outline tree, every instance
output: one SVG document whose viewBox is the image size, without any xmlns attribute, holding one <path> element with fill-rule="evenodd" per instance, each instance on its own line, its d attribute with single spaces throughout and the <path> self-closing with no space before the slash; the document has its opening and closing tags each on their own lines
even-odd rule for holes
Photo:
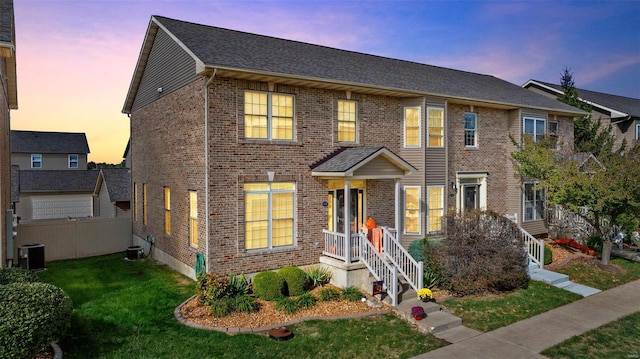
<svg viewBox="0 0 640 359">
<path fill-rule="evenodd" d="M 601 119 L 593 120 L 590 115 L 583 116 L 574 118 L 574 145 L 577 152 L 588 152 L 594 154 L 598 159 L 601 154 L 612 153 L 615 143 L 615 138 L 612 134 L 612 125 L 602 126 Z M 561 80 L 561 86 L 564 93 L 558 97 L 558 100 L 565 103 L 588 112 L 592 111 L 591 105 L 581 100 L 573 79 L 573 75 L 569 68 L 565 68 Z M 626 141 L 622 145 L 617 151 L 622 152 L 626 146 Z"/>
<path fill-rule="evenodd" d="M 121 163 L 117 164 L 111 164 L 103 162 L 97 163 L 93 161 L 88 162 L 87 165 L 87 169 L 91 169 L 112 168 L 124 168 L 124 159 Z"/>
<path fill-rule="evenodd" d="M 560 205 L 581 217 L 594 228 L 596 234 L 603 240 L 602 264 L 609 264 L 612 240 L 615 235 L 614 224 L 623 227 L 637 227 L 640 220 L 640 147 L 637 143 L 629 149 L 623 152 L 611 149 L 603 149 L 598 159 L 602 165 L 589 171 L 581 171 L 575 157 L 569 154 L 558 154 L 543 143 L 537 143 L 526 137 L 524 141 L 512 155 L 516 162 L 515 168 L 524 177 L 538 180 L 538 185 L 547 189 L 547 205 Z"/>
</svg>

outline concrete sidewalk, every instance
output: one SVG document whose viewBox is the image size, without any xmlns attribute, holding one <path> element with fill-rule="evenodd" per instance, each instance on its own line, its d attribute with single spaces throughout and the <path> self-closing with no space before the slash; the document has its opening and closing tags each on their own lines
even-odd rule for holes
<svg viewBox="0 0 640 359">
<path fill-rule="evenodd" d="M 621 286 L 592 295 L 588 297 L 519 322 L 479 335 L 415 357 L 422 359 L 453 358 L 468 358 L 491 359 L 506 358 L 510 359 L 519 358 L 545 358 L 540 352 L 572 337 L 596 328 L 630 314 L 640 311 L 640 279 Z M 630 353 L 630 355 L 639 355 L 639 353 Z"/>
</svg>

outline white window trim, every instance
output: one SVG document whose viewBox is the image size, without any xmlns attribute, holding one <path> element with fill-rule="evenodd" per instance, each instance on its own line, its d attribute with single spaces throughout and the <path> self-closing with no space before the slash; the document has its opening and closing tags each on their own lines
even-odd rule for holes
<svg viewBox="0 0 640 359">
<path fill-rule="evenodd" d="M 478 173 L 458 173 L 456 176 L 456 181 L 455 185 L 456 193 L 456 202 L 457 204 L 456 209 L 458 213 L 462 213 L 464 209 L 464 195 L 462 190 L 463 182 L 462 180 L 476 179 L 477 183 L 479 186 L 479 209 L 483 211 L 487 211 L 487 181 L 488 173 L 484 172 L 480 172 Z"/>
<path fill-rule="evenodd" d="M 403 121 L 404 146 L 406 148 L 422 148 L 422 112 L 420 106 L 408 106 L 403 108 L 403 112 L 404 122 Z M 407 145 L 407 127 L 406 110 L 414 108 L 418 109 L 418 145 Z"/>
<path fill-rule="evenodd" d="M 72 169 L 76 169 L 79 168 L 79 155 L 77 154 L 69 154 L 68 157 L 68 168 Z M 75 167 L 72 167 L 72 156 L 75 156 Z"/>
<path fill-rule="evenodd" d="M 349 102 L 354 104 L 355 108 L 355 137 L 354 141 L 339 141 L 339 122 L 349 122 L 347 121 L 339 121 L 337 113 L 337 107 L 336 110 L 336 121 L 337 129 L 336 135 L 339 143 L 350 144 L 355 144 L 359 143 L 359 130 L 358 105 L 357 101 L 344 99 L 338 99 L 337 104 L 341 102 Z M 295 115 L 294 117 L 294 124 L 295 122 Z M 295 138 L 295 133 L 294 136 Z M 294 100 L 295 101 L 295 97 Z"/>
<path fill-rule="evenodd" d="M 465 112 L 463 116 L 463 141 L 465 148 L 478 148 L 478 117 L 476 113 L 470 112 Z M 472 145 L 467 145 L 466 142 L 466 134 L 467 130 L 465 126 L 464 128 L 464 123 L 466 119 L 464 117 L 467 115 L 473 115 L 475 120 L 474 139 L 474 144 Z"/>
<path fill-rule="evenodd" d="M 539 118 L 527 116 L 522 118 L 522 135 L 526 134 L 525 131 L 525 124 L 526 120 L 533 120 L 534 122 L 534 130 L 533 139 L 537 142 L 539 141 L 536 139 L 541 137 L 539 136 L 544 136 L 547 134 L 548 128 L 547 130 L 548 119 L 543 118 Z M 535 122 L 537 122 L 538 121 L 543 121 L 544 123 L 544 130 L 545 132 L 541 134 L 538 134 L 535 132 L 537 127 L 536 128 Z"/>
<path fill-rule="evenodd" d="M 444 229 L 443 228 L 444 223 L 442 219 L 445 214 L 445 205 L 446 190 L 444 185 L 432 185 L 426 187 L 426 201 L 425 199 L 426 207 L 426 229 L 425 229 L 428 234 L 435 233 L 442 233 Z M 441 211 L 442 209 L 441 220 L 441 226 L 440 230 L 434 231 L 430 231 L 429 229 L 430 211 L 431 209 L 429 205 L 429 190 L 432 188 L 437 188 L 442 189 L 442 196 L 441 200 L 442 206 Z"/>
<path fill-rule="evenodd" d="M 36 168 L 40 169 L 43 168 L 43 159 L 42 154 L 31 154 L 31 168 Z M 37 167 L 34 166 L 34 162 L 37 162 L 41 165 Z M 35 156 L 39 157 L 39 161 L 35 161 Z"/>
<path fill-rule="evenodd" d="M 640 140 L 640 124 L 636 124 L 636 140 Z"/>
<path fill-rule="evenodd" d="M 268 214 L 267 219 L 268 223 L 267 240 L 267 247 L 254 248 L 248 249 L 246 245 L 246 236 L 245 241 L 244 248 L 247 252 L 251 252 L 269 250 L 284 248 L 290 248 L 296 246 L 297 230 L 297 198 L 296 194 L 297 190 L 297 183 L 288 181 L 293 184 L 293 190 L 281 190 L 283 189 L 272 190 L 271 186 L 272 182 L 266 182 L 269 186 L 269 190 L 253 191 L 244 191 L 245 199 L 247 193 L 255 194 L 260 193 L 264 194 L 264 193 L 268 194 Z M 293 224 L 292 243 L 289 245 L 273 246 L 272 229 L 272 223 L 273 219 L 272 210 L 272 195 L 275 193 L 293 193 Z M 246 229 L 246 218 L 244 218 L 244 224 Z"/>
<path fill-rule="evenodd" d="M 257 141 L 274 141 L 295 142 L 297 137 L 296 134 L 296 99 L 295 95 L 291 94 L 268 91 L 269 92 L 261 91 L 245 90 L 244 92 L 245 96 L 247 92 L 258 93 L 263 93 L 267 94 L 267 138 L 247 137 L 245 132 L 244 135 L 244 139 L 248 140 Z M 272 106 L 273 102 L 272 97 L 274 95 L 288 96 L 292 97 L 292 139 L 277 139 L 273 138 L 273 123 Z M 243 118 L 243 125 L 246 126 L 245 122 Z"/>
<path fill-rule="evenodd" d="M 526 186 L 529 185 L 537 186 L 538 184 L 537 182 L 533 181 L 534 182 L 528 181 L 530 182 L 524 182 L 522 186 L 522 221 L 525 222 L 532 222 L 544 220 L 544 213 L 542 218 L 535 218 L 536 216 L 536 202 L 534 198 L 534 218 L 532 219 L 527 219 L 526 214 Z M 545 208 L 546 209 L 547 200 L 546 197 L 546 188 L 542 188 L 545 192 L 545 198 L 544 202 Z"/>
<path fill-rule="evenodd" d="M 446 118 L 446 112 L 444 107 L 438 106 L 428 106 L 426 111 L 425 120 L 425 125 L 427 129 L 426 147 L 431 148 L 444 148 L 446 140 L 446 124 L 445 126 Z M 429 122 L 429 109 L 437 109 L 442 110 L 442 145 L 438 146 L 431 146 L 429 143 L 430 136 L 429 129 L 430 129 Z"/>
<path fill-rule="evenodd" d="M 422 234 L 422 193 L 421 186 L 403 186 L 403 193 L 404 196 L 403 201 L 403 215 L 404 219 L 403 228 L 403 233 L 410 235 L 418 235 Z M 418 232 L 407 232 L 406 217 L 407 210 L 406 201 L 406 190 L 409 188 L 414 188 L 418 189 Z"/>
</svg>

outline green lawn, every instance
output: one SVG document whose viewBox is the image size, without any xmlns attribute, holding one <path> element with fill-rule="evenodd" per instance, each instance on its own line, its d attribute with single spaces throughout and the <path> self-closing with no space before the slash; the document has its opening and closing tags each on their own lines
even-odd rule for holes
<svg viewBox="0 0 640 359">
<path fill-rule="evenodd" d="M 640 312 L 635 313 L 576 337 L 574 337 L 562 343 L 543 351 L 541 354 L 553 359 L 574 358 L 578 357 L 586 359 L 615 358 L 622 358 L 626 359 L 635 358 L 640 358 Z"/>
<path fill-rule="evenodd" d="M 214 331 L 199 330 L 181 325 L 173 316 L 174 309 L 194 293 L 194 282 L 178 274 L 169 268 L 149 260 L 124 261 L 124 253 L 78 260 L 62 261 L 47 263 L 47 271 L 39 273 L 43 280 L 59 286 L 69 294 L 74 302 L 74 312 L 71 332 L 60 342 L 65 358 L 307 358 L 365 358 L 369 357 L 408 358 L 444 345 L 431 336 L 422 335 L 405 322 L 392 315 L 373 317 L 356 320 L 320 321 L 310 321 L 289 327 L 295 335 L 293 339 L 283 342 L 277 342 L 262 334 L 243 334 L 229 335 Z"/>
<path fill-rule="evenodd" d="M 605 272 L 592 265 L 577 262 L 577 263 L 555 270 L 560 273 L 567 274 L 571 281 L 602 290 L 606 290 L 640 278 L 640 263 L 634 262 L 620 258 L 612 258 L 611 263 L 623 269 L 622 273 L 615 273 Z"/>
</svg>

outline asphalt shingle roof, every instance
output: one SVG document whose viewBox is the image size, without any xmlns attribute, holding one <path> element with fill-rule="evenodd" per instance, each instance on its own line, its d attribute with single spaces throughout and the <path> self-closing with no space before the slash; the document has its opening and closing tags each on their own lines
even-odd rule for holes
<svg viewBox="0 0 640 359">
<path fill-rule="evenodd" d="M 11 149 L 12 153 L 61 153 L 86 154 L 90 153 L 88 144 L 85 133 L 48 132 L 34 131 L 23 131 L 13 130 L 11 133 Z"/>
<path fill-rule="evenodd" d="M 587 90 L 576 88 L 578 92 L 578 96 L 584 100 L 615 110 L 631 115 L 633 117 L 640 117 L 640 99 L 633 98 Z M 559 91 L 563 92 L 561 85 L 536 80 L 532 80 L 534 81 Z"/>
<path fill-rule="evenodd" d="M 262 73 L 381 88 L 416 92 L 421 94 L 512 105 L 516 107 L 527 107 L 574 113 L 583 113 L 577 109 L 539 94 L 533 93 L 516 85 L 492 76 L 463 71 L 322 46 L 187 22 L 154 15 L 151 21 L 156 20 L 180 41 L 206 66 Z"/>
<path fill-rule="evenodd" d="M 9 0 L 0 0 L 0 42 L 9 43 L 13 43 L 13 18 L 14 14 L 13 7 L 13 1 Z"/>
<path fill-rule="evenodd" d="M 94 170 L 22 170 L 20 173 L 20 192 L 92 192 L 95 188 L 99 171 Z"/>
<path fill-rule="evenodd" d="M 106 187 L 107 187 L 111 202 L 126 201 L 130 201 L 130 185 L 131 173 L 129 168 L 106 168 L 105 169 L 101 169 Z"/>
</svg>

